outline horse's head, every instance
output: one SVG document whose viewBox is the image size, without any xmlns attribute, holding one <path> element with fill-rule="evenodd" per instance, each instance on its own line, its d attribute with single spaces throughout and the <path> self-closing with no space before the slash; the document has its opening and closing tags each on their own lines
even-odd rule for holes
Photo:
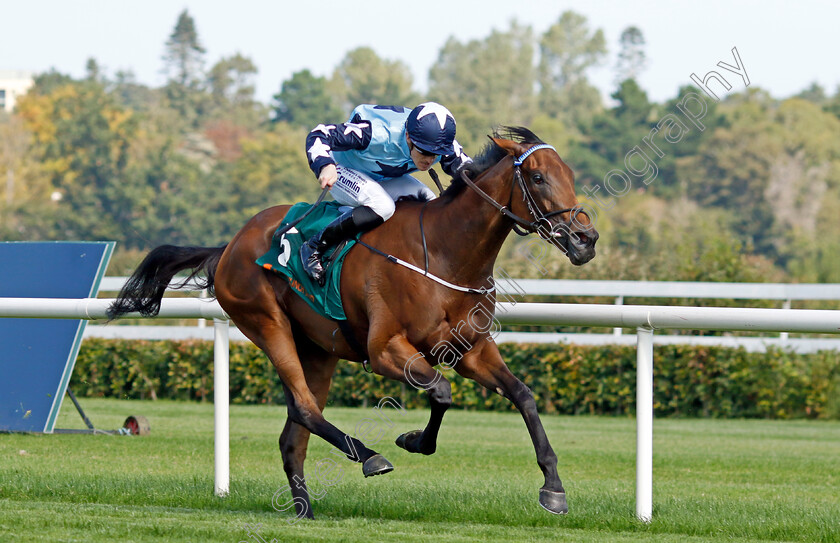
<svg viewBox="0 0 840 543">
<path fill-rule="evenodd" d="M 519 141 L 497 137 L 491 138 L 493 143 L 513 158 L 512 166 L 514 181 L 509 211 L 529 224 L 524 224 L 514 218 L 515 222 L 529 231 L 536 232 L 544 239 L 563 251 L 573 265 L 583 265 L 595 256 L 595 246 L 599 235 L 589 217 L 582 209 L 576 197 L 573 172 L 552 147 L 542 142 L 531 132 L 522 128 L 510 128 L 511 135 Z"/>
</svg>

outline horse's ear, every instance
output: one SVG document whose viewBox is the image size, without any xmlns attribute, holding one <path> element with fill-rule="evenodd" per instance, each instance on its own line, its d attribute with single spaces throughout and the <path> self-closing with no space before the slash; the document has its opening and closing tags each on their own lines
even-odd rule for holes
<svg viewBox="0 0 840 543">
<path fill-rule="evenodd" d="M 494 144 L 504 150 L 510 155 L 515 157 L 521 155 L 525 152 L 525 148 L 520 144 L 516 142 L 509 140 L 496 137 L 488 136 Z"/>
</svg>

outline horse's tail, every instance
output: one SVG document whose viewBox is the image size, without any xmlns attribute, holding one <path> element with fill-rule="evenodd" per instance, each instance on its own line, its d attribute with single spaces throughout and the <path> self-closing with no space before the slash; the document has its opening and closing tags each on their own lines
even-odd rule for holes
<svg viewBox="0 0 840 543">
<path fill-rule="evenodd" d="M 216 269 L 222 254 L 226 246 L 216 247 L 182 247 L 170 245 L 163 245 L 152 250 L 144 259 L 125 284 L 114 303 L 106 310 L 110 321 L 128 313 L 137 312 L 147 317 L 156 316 L 159 312 L 163 295 L 176 273 L 186 269 L 192 270 L 189 276 L 172 288 L 182 288 L 192 281 L 197 287 L 208 289 L 212 295 Z"/>
</svg>

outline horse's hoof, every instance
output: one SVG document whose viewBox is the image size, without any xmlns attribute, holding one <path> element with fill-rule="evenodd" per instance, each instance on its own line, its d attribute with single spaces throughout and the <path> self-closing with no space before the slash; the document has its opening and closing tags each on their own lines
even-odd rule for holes
<svg viewBox="0 0 840 543">
<path fill-rule="evenodd" d="M 366 460 L 363 464 L 363 473 L 365 477 L 368 477 L 386 473 L 393 471 L 394 468 L 392 464 L 380 454 L 375 454 Z"/>
<path fill-rule="evenodd" d="M 407 444 L 408 440 L 414 441 L 420 438 L 422 434 L 423 430 L 416 430 L 407 432 L 400 435 L 395 441 L 396 445 L 406 450 L 406 451 L 414 453 L 419 451 L 410 449 Z"/>
<path fill-rule="evenodd" d="M 542 507 L 551 513 L 556 514 L 568 514 L 568 509 L 565 492 L 557 492 L 544 489 L 540 489 L 539 502 Z"/>
</svg>

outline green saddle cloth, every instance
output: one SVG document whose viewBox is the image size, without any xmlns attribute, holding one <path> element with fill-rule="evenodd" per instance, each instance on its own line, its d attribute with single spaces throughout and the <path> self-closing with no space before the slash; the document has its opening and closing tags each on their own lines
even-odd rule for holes
<svg viewBox="0 0 840 543">
<path fill-rule="evenodd" d="M 342 206 L 336 202 L 322 202 L 309 216 L 280 237 L 274 235 L 269 251 L 256 260 L 257 264 L 287 279 L 291 287 L 318 313 L 333 320 L 346 320 L 341 300 L 340 287 L 341 270 L 345 256 L 355 243 L 355 238 L 330 249 L 324 255 L 324 263 L 326 270 L 326 282 L 324 287 L 320 286 L 307 275 L 303 268 L 299 253 L 301 245 L 308 239 L 319 232 L 331 222 L 342 214 L 338 209 Z M 286 215 L 278 230 L 295 220 L 311 208 L 311 204 L 303 202 L 293 206 Z"/>
</svg>

